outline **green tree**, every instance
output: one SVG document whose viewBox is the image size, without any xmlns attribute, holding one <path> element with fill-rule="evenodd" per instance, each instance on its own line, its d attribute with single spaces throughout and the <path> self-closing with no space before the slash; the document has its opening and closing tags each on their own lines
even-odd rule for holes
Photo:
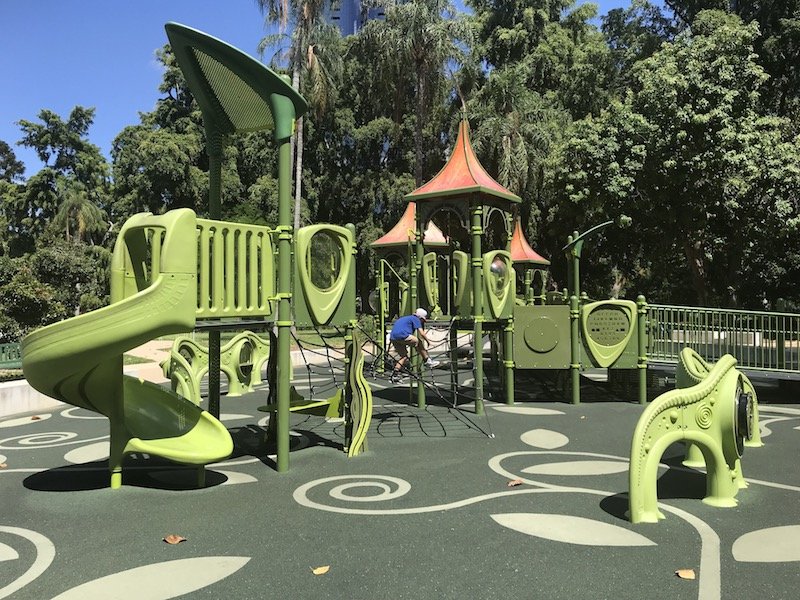
<svg viewBox="0 0 800 600">
<path fill-rule="evenodd" d="M 293 28 L 289 40 L 289 48 L 287 53 L 293 88 L 306 94 L 317 116 L 325 112 L 334 101 L 341 70 L 340 37 L 337 27 L 325 22 L 325 12 L 330 6 L 330 2 L 325 0 L 257 0 L 258 5 L 270 23 L 279 23 L 283 31 L 290 22 Z M 304 119 L 297 119 L 295 135 L 292 140 L 292 151 L 295 175 L 294 204 L 294 229 L 298 229 L 300 224 L 304 143 Z M 266 36 L 258 46 L 262 55 L 269 48 L 279 44 L 284 34 Z"/>
<path fill-rule="evenodd" d="M 556 157 L 553 198 L 563 194 L 564 201 L 555 203 L 550 217 L 554 222 L 568 217 L 586 225 L 607 217 L 630 215 L 637 226 L 623 235 L 634 255 L 614 257 L 612 266 L 629 269 L 635 279 L 673 278 L 670 292 L 680 291 L 687 275 L 693 285 L 691 302 L 760 305 L 762 294 L 774 300 L 779 289 L 777 273 L 797 273 L 796 257 L 777 255 L 769 240 L 798 241 L 798 157 L 786 121 L 760 114 L 759 89 L 767 76 L 756 62 L 752 44 L 758 33 L 757 23 L 743 24 L 738 17 L 718 11 L 699 12 L 690 29 L 635 66 L 632 76 L 633 89 L 623 102 L 613 104 L 597 118 L 577 122 Z M 773 265 L 773 273 L 754 278 L 753 268 L 757 254 Z M 763 287 L 757 293 L 749 283 L 755 278 Z"/>
<path fill-rule="evenodd" d="M 156 52 L 157 59 L 164 67 L 163 79 L 159 87 L 160 96 L 153 111 L 140 114 L 140 124 L 125 127 L 114 140 L 111 151 L 115 184 L 115 198 L 109 217 L 116 223 L 138 212 L 148 211 L 157 214 L 176 208 L 185 207 L 194 209 L 202 214 L 206 207 L 208 178 L 207 174 L 208 164 L 205 152 L 205 134 L 201 113 L 188 87 L 168 45 Z M 226 167 L 229 167 L 230 155 L 226 155 Z M 223 198 L 230 197 L 226 188 Z"/>
<path fill-rule="evenodd" d="M 401 73 L 410 73 L 414 88 L 414 142 L 415 154 L 414 167 L 415 185 L 423 185 L 426 176 L 425 145 L 424 131 L 435 107 L 442 97 L 441 93 L 448 81 L 449 70 L 466 60 L 465 48 L 473 41 L 471 27 L 465 18 L 457 13 L 452 3 L 447 0 L 417 0 L 392 6 L 387 10 L 385 21 L 371 21 L 362 29 L 362 36 L 372 39 L 372 46 L 377 49 L 379 60 L 387 67 L 386 72 L 395 75 L 402 75 L 396 80 L 395 86 L 409 79 Z"/>
<path fill-rule="evenodd" d="M 60 194 L 62 199 L 58 210 L 48 225 L 55 230 L 64 232 L 66 241 L 86 242 L 93 244 L 102 240 L 102 236 L 107 230 L 104 211 L 91 201 L 85 186 L 79 183 L 61 185 Z"/>
<path fill-rule="evenodd" d="M 621 94 L 631 83 L 630 75 L 632 67 L 639 61 L 648 57 L 658 50 L 663 42 L 673 40 L 679 29 L 674 18 L 660 6 L 651 3 L 647 0 L 634 0 L 628 7 L 611 9 L 602 19 L 602 30 L 610 50 L 615 71 L 612 89 Z"/>
<path fill-rule="evenodd" d="M 24 173 L 24 165 L 21 161 L 17 160 L 16 156 L 11 147 L 4 141 L 0 139 L 0 179 L 10 183 L 20 180 Z"/>
</svg>

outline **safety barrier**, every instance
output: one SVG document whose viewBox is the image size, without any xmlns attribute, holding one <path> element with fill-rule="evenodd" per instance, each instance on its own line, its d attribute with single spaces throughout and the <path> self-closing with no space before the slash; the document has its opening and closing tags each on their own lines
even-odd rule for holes
<svg viewBox="0 0 800 600">
<path fill-rule="evenodd" d="M 800 375 L 800 314 L 723 309 L 650 304 L 648 354 L 650 361 L 677 362 L 684 347 L 690 346 L 707 360 L 714 361 L 728 353 L 736 356 L 740 368 L 756 370 L 796 373 Z"/>
</svg>

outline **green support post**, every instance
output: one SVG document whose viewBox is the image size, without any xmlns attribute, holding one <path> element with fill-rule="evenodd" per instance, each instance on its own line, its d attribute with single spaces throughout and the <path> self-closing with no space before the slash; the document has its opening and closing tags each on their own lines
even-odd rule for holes
<svg viewBox="0 0 800 600">
<path fill-rule="evenodd" d="M 210 219 L 217 220 L 221 219 L 221 181 L 222 159 L 224 144 L 224 135 L 207 125 L 206 130 L 209 164 L 209 190 L 208 207 Z M 209 331 L 208 348 L 209 356 L 208 393 L 208 412 L 218 419 L 220 415 L 220 333 L 217 329 Z M 221 257 L 214 255 L 213 261 L 221 261 Z"/>
<path fill-rule="evenodd" d="M 417 275 L 416 284 L 417 282 L 416 294 L 417 298 L 412 303 L 411 309 L 415 310 L 419 305 L 418 301 L 420 296 L 419 291 L 419 275 L 422 269 L 422 261 L 424 256 L 424 252 L 422 230 L 418 221 L 415 233 L 416 246 L 414 255 L 415 259 L 414 271 Z M 419 353 L 413 353 L 414 369 L 417 375 L 416 387 L 417 403 L 418 408 L 422 409 L 426 409 L 426 403 L 425 388 L 422 382 L 423 372 L 423 367 L 421 357 Z"/>
<path fill-rule="evenodd" d="M 525 305 L 531 305 L 535 302 L 533 301 L 532 278 L 532 273 L 531 269 L 526 268 L 524 274 L 524 286 L 525 292 L 524 297 Z"/>
<path fill-rule="evenodd" d="M 290 138 L 280 139 L 279 155 L 278 228 L 279 233 L 277 282 L 278 302 L 277 335 L 278 349 L 276 411 L 276 434 L 277 472 L 284 472 L 289 470 L 290 432 L 289 424 L 290 412 L 291 365 L 290 350 L 291 329 L 293 324 L 291 312 L 291 261 L 293 229 L 291 214 L 291 165 Z"/>
<path fill-rule="evenodd" d="M 506 321 L 504 328 L 504 339 L 503 343 L 504 351 L 504 359 L 503 363 L 505 370 L 505 380 L 506 404 L 510 405 L 514 405 L 514 370 L 513 347 L 513 318 Z"/>
<path fill-rule="evenodd" d="M 571 360 L 570 364 L 571 384 L 571 402 L 574 404 L 580 404 L 580 372 L 579 323 L 580 317 L 579 300 L 577 296 L 573 295 L 569 298 L 570 312 L 570 350 Z"/>
<path fill-rule="evenodd" d="M 483 232 L 483 225 L 482 220 L 483 210 L 482 206 L 476 204 L 471 207 L 471 262 L 472 266 L 474 338 L 474 376 L 475 398 L 475 411 L 477 415 L 484 415 L 483 372 L 483 345 L 482 341 L 483 333 L 482 325 L 484 320 L 482 303 L 483 291 L 483 278 L 482 259 L 481 236 Z"/>
<path fill-rule="evenodd" d="M 388 300 L 384 293 L 385 270 L 383 258 L 379 258 L 379 267 L 377 271 L 378 281 L 379 315 L 379 338 L 381 346 L 381 351 L 375 353 L 380 359 L 377 369 L 378 373 L 383 374 L 385 369 L 386 358 L 383 353 L 386 349 L 386 308 Z"/>
<path fill-rule="evenodd" d="M 455 323 L 451 323 L 449 334 L 450 365 L 451 385 L 451 392 L 453 395 L 453 403 L 457 405 L 458 391 L 458 330 Z"/>
<path fill-rule="evenodd" d="M 648 367 L 647 348 L 647 327 L 648 309 L 645 297 L 642 295 L 637 296 L 638 317 L 637 322 L 638 348 L 638 361 L 637 359 L 639 390 L 639 403 L 644 406 L 647 402 L 647 371 Z"/>
</svg>

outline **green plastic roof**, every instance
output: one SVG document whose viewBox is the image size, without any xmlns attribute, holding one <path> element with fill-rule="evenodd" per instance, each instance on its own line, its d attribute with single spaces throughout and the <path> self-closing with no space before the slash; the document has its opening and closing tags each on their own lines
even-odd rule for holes
<svg viewBox="0 0 800 600">
<path fill-rule="evenodd" d="M 170 21 L 165 27 L 173 52 L 191 90 L 201 109 L 207 127 L 224 134 L 274 129 L 276 140 L 291 137 L 294 121 L 307 111 L 308 105 L 304 98 L 282 77 L 246 53 L 216 38 L 195 29 Z"/>
</svg>

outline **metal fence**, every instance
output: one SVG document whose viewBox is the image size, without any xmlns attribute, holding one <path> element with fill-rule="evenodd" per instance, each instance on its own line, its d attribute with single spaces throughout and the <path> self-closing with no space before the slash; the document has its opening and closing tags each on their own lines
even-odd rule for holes
<svg viewBox="0 0 800 600">
<path fill-rule="evenodd" d="M 0 369 L 21 369 L 21 343 L 7 343 L 5 344 L 0 344 Z"/>
<path fill-rule="evenodd" d="M 800 373 L 800 314 L 746 311 L 712 308 L 704 308 L 650 304 L 649 309 L 649 360 L 659 362 L 677 362 L 680 351 L 685 347 L 691 347 L 707 360 L 715 361 L 725 354 L 733 354 L 741 367 L 748 369 Z"/>
</svg>

